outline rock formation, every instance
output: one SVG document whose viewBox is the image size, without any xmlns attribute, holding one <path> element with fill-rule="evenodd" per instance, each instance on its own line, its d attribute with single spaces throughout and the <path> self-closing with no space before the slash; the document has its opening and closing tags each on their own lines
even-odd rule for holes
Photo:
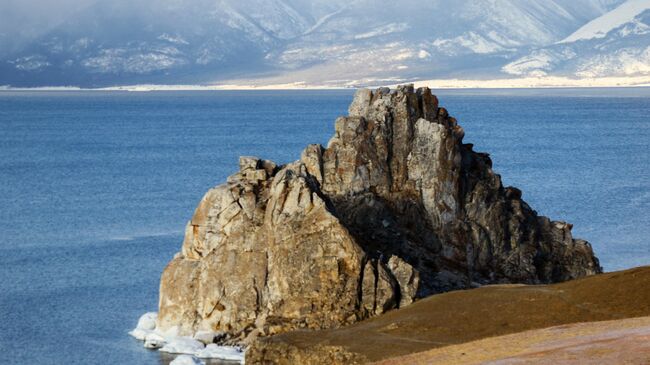
<svg viewBox="0 0 650 365">
<path fill-rule="evenodd" d="M 546 283 L 563 281 L 601 272 L 588 242 L 572 238 L 571 225 L 541 217 L 522 200 L 519 189 L 502 186 L 500 176 L 493 172 L 489 155 L 472 151 L 472 145 L 462 143 L 464 132 L 426 87 L 415 91 L 411 85 L 395 89 L 358 90 L 349 109 L 349 116 L 336 120 L 335 134 L 326 147 L 311 145 L 304 150 L 299 161 L 282 166 L 252 157 L 241 157 L 239 171 L 204 196 L 188 224 L 182 250 L 165 269 L 161 280 L 158 328 L 177 327 L 181 334 L 202 331 L 221 332 L 222 342 L 248 343 L 254 338 L 301 328 L 323 329 L 344 325 L 409 304 L 417 297 L 489 283 Z"/>
</svg>

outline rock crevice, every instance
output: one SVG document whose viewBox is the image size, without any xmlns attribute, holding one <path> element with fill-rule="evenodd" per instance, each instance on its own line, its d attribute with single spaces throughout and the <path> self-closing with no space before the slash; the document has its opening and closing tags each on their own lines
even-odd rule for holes
<svg viewBox="0 0 650 365">
<path fill-rule="evenodd" d="M 588 242 L 571 238 L 571 225 L 541 217 L 522 200 L 520 190 L 502 185 L 500 177 L 493 171 L 489 154 L 474 152 L 471 144 L 463 144 L 464 131 L 426 88 L 415 90 L 410 85 L 395 89 L 358 90 L 346 116 L 336 119 L 334 135 L 326 147 L 310 144 L 296 162 L 281 166 L 253 157 L 241 157 L 239 171 L 204 195 L 187 227 L 182 250 L 166 268 L 161 281 L 158 327 L 178 327 L 181 332 L 214 331 L 226 333 L 225 342 L 248 344 L 253 338 L 300 328 L 322 329 L 340 326 L 410 304 L 418 297 L 490 283 L 545 283 L 563 281 L 601 272 Z"/>
</svg>

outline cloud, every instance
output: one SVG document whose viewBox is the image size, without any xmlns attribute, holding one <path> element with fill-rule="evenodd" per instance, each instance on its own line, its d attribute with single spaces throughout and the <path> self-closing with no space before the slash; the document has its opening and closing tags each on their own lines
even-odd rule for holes
<svg viewBox="0 0 650 365">
<path fill-rule="evenodd" d="M 3 0 L 0 3 L 0 32 L 12 37 L 36 36 L 45 32 L 64 21 L 73 14 L 97 2 L 97 0 Z"/>
<path fill-rule="evenodd" d="M 63 22 L 68 18 L 99 1 L 100 0 L 0 0 L 0 57 L 4 57 L 13 52 L 19 50 L 22 46 L 44 34 Z"/>
</svg>

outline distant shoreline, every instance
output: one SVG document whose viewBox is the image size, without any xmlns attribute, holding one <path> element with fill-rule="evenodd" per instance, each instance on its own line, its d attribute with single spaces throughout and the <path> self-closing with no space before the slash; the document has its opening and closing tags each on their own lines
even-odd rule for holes
<svg viewBox="0 0 650 365">
<path fill-rule="evenodd" d="M 393 88 L 399 84 L 414 84 L 416 88 L 426 86 L 432 89 L 446 90 L 481 89 L 509 90 L 514 89 L 579 89 L 602 88 L 645 88 L 650 87 L 650 76 L 644 77 L 614 77 L 587 79 L 574 79 L 563 77 L 533 77 L 509 79 L 475 80 L 449 79 L 415 80 L 405 80 L 399 83 L 384 84 L 380 83 L 351 81 L 345 84 L 333 83 L 311 84 L 307 82 L 275 83 L 263 83 L 264 80 L 239 80 L 229 84 L 195 85 L 187 84 L 181 85 L 147 84 L 117 86 L 94 88 L 86 88 L 71 86 L 12 87 L 7 85 L 0 86 L 0 91 L 122 91 L 137 92 L 160 91 L 207 91 L 284 90 L 345 90 L 361 88 L 373 88 L 385 86 Z"/>
</svg>

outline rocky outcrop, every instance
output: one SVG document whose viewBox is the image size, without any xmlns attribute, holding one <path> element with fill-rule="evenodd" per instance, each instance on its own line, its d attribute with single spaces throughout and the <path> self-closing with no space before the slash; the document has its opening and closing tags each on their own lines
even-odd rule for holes
<svg viewBox="0 0 650 365">
<path fill-rule="evenodd" d="M 178 327 L 181 334 L 202 331 L 222 332 L 224 342 L 248 343 L 254 338 L 301 328 L 321 329 L 341 326 L 408 304 L 418 297 L 488 283 L 542 283 L 557 282 L 593 274 L 601 270 L 588 242 L 571 238 L 571 225 L 539 216 L 522 199 L 519 189 L 503 186 L 487 154 L 472 151 L 472 144 L 463 144 L 463 130 L 428 90 L 404 86 L 397 89 L 358 90 L 347 116 L 336 120 L 335 134 L 326 147 L 311 144 L 303 152 L 299 161 L 282 166 L 252 157 L 240 158 L 240 171 L 204 196 L 187 226 L 182 250 L 165 269 L 161 280 L 158 328 Z"/>
</svg>

